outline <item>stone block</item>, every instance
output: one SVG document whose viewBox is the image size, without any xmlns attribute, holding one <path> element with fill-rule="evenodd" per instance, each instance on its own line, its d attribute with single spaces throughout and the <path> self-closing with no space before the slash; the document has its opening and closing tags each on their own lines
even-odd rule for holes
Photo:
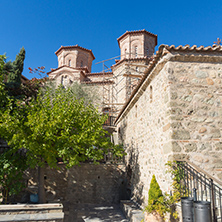
<svg viewBox="0 0 222 222">
<path fill-rule="evenodd" d="M 170 99 L 173 100 L 177 99 L 178 95 L 177 96 L 177 92 L 171 92 Z"/>
<path fill-rule="evenodd" d="M 204 127 L 201 127 L 199 130 L 199 133 L 204 133 L 208 130 Z"/>
<path fill-rule="evenodd" d="M 217 174 L 217 176 L 222 182 L 222 172 L 221 172 Z"/>
<path fill-rule="evenodd" d="M 175 141 L 173 141 L 172 144 L 172 151 L 175 152 L 181 152 L 181 148 L 177 142 Z"/>
<path fill-rule="evenodd" d="M 194 162 L 203 163 L 204 162 L 204 158 L 202 156 L 198 155 L 192 155 L 192 160 L 196 161 Z M 209 162 L 209 159 L 208 160 Z"/>
<path fill-rule="evenodd" d="M 215 150 L 222 150 L 222 142 L 218 142 L 220 143 L 216 143 L 215 146 Z"/>
<path fill-rule="evenodd" d="M 163 128 L 163 132 L 167 131 L 170 127 L 170 123 L 166 124 Z"/>
<path fill-rule="evenodd" d="M 172 139 L 181 140 L 186 140 L 190 139 L 190 135 L 189 131 L 183 130 L 176 130 L 178 131 L 173 131 L 172 135 Z"/>
<path fill-rule="evenodd" d="M 167 103 L 169 100 L 168 94 L 165 94 L 164 98 L 164 102 Z"/>
<path fill-rule="evenodd" d="M 213 138 L 220 138 L 221 136 L 220 130 L 218 129 L 212 129 L 210 132 Z"/>
<path fill-rule="evenodd" d="M 208 73 L 206 71 L 198 70 L 195 72 L 195 76 L 198 78 L 203 79 L 208 77 Z"/>
<path fill-rule="evenodd" d="M 184 97 L 183 95 L 183 100 L 186 101 L 191 102 L 193 98 L 191 95 L 185 95 Z"/>
<path fill-rule="evenodd" d="M 210 123 L 214 122 L 214 118 L 210 117 L 208 117 L 205 121 L 206 123 Z"/>
<path fill-rule="evenodd" d="M 192 118 L 191 117 L 191 121 L 196 122 L 203 122 L 207 119 L 206 118 L 205 116 L 196 116 Z"/>
<path fill-rule="evenodd" d="M 214 81 L 210 78 L 206 78 L 207 84 L 210 85 L 214 85 Z"/>
<path fill-rule="evenodd" d="M 217 168 L 222 168 L 222 160 L 220 159 L 215 159 L 214 162 L 214 167 Z"/>
<path fill-rule="evenodd" d="M 210 144 L 208 143 L 204 143 L 202 144 L 201 144 L 199 149 L 200 151 L 204 151 L 208 149 L 208 150 L 212 150 L 212 148 Z"/>
<path fill-rule="evenodd" d="M 171 142 L 169 142 L 163 145 L 163 150 L 164 154 L 168 154 L 168 153 L 172 152 L 172 146 Z"/>
<path fill-rule="evenodd" d="M 194 143 L 190 143 L 184 146 L 185 153 L 186 152 L 195 152 L 197 149 L 197 145 Z"/>
<path fill-rule="evenodd" d="M 173 155 L 169 155 L 168 160 L 168 161 L 181 160 L 185 159 L 189 156 L 186 154 L 171 154 Z"/>
</svg>

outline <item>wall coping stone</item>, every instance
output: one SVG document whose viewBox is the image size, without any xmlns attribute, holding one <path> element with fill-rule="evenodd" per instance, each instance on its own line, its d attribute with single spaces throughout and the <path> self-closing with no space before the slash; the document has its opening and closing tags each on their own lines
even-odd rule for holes
<svg viewBox="0 0 222 222">
<path fill-rule="evenodd" d="M 32 214 L 26 214 L 8 215 L 0 215 L 0 222 L 7 222 L 24 221 L 46 221 L 59 220 L 63 220 L 64 216 L 64 213 L 62 212 L 58 213 L 50 213 Z"/>
<path fill-rule="evenodd" d="M 3 211 L 8 210 L 6 211 L 23 210 L 43 210 L 41 209 L 47 210 L 56 209 L 61 210 L 63 209 L 63 205 L 61 204 L 55 203 L 57 204 L 53 204 L 49 203 L 51 204 L 14 204 L 0 205 L 0 212 Z"/>
<path fill-rule="evenodd" d="M 30 204 L 0 205 L 0 222 L 4 222 L 27 221 L 56 221 L 58 222 L 63 221 L 64 216 L 63 209 L 63 205 L 61 204 L 55 203 L 57 204 Z M 54 212 L 44 213 L 43 214 L 42 210 L 46 211 L 54 210 Z M 13 213 L 13 212 L 18 212 L 17 214 Z M 20 212 L 17 211 L 22 211 Z"/>
</svg>

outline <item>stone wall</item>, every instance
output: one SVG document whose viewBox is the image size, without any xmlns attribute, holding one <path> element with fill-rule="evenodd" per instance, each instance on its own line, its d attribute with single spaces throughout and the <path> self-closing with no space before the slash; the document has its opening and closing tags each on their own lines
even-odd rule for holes
<svg viewBox="0 0 222 222">
<path fill-rule="evenodd" d="M 222 181 L 222 141 L 221 137 L 222 133 L 222 89 L 221 85 L 222 75 L 222 63 L 206 62 L 187 62 L 173 61 L 168 64 L 169 81 L 171 81 L 170 88 L 169 102 L 168 105 L 170 108 L 168 111 L 171 121 L 169 129 L 172 134 L 172 139 L 171 144 L 166 146 L 165 152 L 172 151 L 174 152 L 174 157 L 184 158 L 184 157 L 188 158 L 202 169 L 203 169 L 218 179 Z"/>
<path fill-rule="evenodd" d="M 127 154 L 125 159 L 128 183 L 128 188 L 131 192 L 132 198 L 142 204 L 147 203 L 149 185 L 151 180 L 152 174 L 155 174 L 162 190 L 169 192 L 171 181 L 170 175 L 166 173 L 165 163 L 170 160 L 181 159 L 187 159 L 217 179 L 222 180 L 222 141 L 221 137 L 222 123 L 222 89 L 221 85 L 222 75 L 222 53 L 201 51 L 196 51 L 192 49 L 188 52 L 179 48 L 167 47 L 167 51 L 159 52 L 148 69 L 146 75 L 131 98 L 127 103 L 117 119 L 118 133 L 118 142 L 123 143 Z"/>
<path fill-rule="evenodd" d="M 75 166 L 67 170 L 61 163 L 58 170 L 47 168 L 45 174 L 45 180 L 46 198 L 48 202 L 61 202 L 65 205 L 70 204 L 87 204 L 115 203 L 119 203 L 120 200 L 126 198 L 124 193 L 125 189 L 125 169 L 123 165 L 102 164 L 98 165 L 90 164 L 86 163 L 79 166 Z M 28 172 L 27 177 L 30 178 L 29 185 L 37 185 L 36 180 L 37 182 L 37 171 L 33 170 L 33 171 Z"/>
<path fill-rule="evenodd" d="M 161 188 L 165 191 L 169 191 L 170 187 L 169 188 L 170 176 L 164 172 L 166 172 L 165 164 L 168 159 L 168 154 L 164 153 L 164 144 L 169 142 L 170 138 L 170 135 L 167 129 L 169 125 L 169 116 L 166 112 L 167 108 L 166 98 L 169 91 L 169 85 L 167 79 L 167 69 L 165 68 L 157 75 L 152 77 L 146 84 L 145 89 L 138 97 L 134 99 L 125 113 L 118 123 L 118 131 L 119 143 L 123 143 L 127 153 L 125 160 L 127 168 L 128 189 L 131 190 L 131 195 L 134 200 L 142 204 L 147 204 L 149 186 L 153 174 L 155 174 Z"/>
</svg>

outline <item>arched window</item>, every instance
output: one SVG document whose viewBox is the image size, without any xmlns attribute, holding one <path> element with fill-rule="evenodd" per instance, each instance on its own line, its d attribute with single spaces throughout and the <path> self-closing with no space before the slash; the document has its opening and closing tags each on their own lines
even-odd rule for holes
<svg viewBox="0 0 222 222">
<path fill-rule="evenodd" d="M 139 72 L 139 69 L 137 65 L 136 70 L 136 72 Z"/>
<path fill-rule="evenodd" d="M 135 57 L 138 57 L 138 47 L 136 46 L 134 47 Z"/>
<path fill-rule="evenodd" d="M 80 67 L 83 67 L 83 61 L 81 61 L 81 63 Z"/>
<path fill-rule="evenodd" d="M 71 58 L 68 62 L 68 66 L 71 66 Z"/>
</svg>

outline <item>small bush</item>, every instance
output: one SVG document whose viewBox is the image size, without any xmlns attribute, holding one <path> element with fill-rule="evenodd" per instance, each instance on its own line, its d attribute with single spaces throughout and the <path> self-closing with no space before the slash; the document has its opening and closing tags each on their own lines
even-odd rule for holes
<svg viewBox="0 0 222 222">
<path fill-rule="evenodd" d="M 159 185 L 155 177 L 155 175 L 153 175 L 150 185 L 149 193 L 148 206 L 144 210 L 150 213 L 156 213 L 160 215 L 160 216 L 164 218 L 164 214 L 165 216 L 166 212 L 169 212 L 169 209 L 165 199 L 164 195 L 163 195 Z"/>
</svg>

